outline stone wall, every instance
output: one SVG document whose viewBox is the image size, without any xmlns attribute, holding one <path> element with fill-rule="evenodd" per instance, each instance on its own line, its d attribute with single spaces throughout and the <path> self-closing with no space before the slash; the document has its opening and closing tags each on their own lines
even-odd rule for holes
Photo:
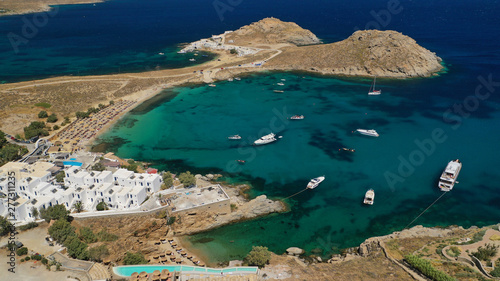
<svg viewBox="0 0 500 281">
<path fill-rule="evenodd" d="M 173 216 L 179 215 L 183 216 L 184 215 L 194 215 L 202 213 L 210 213 L 224 215 L 222 214 L 227 214 L 231 212 L 230 201 L 230 199 L 225 199 L 227 200 L 224 200 L 203 205 L 181 210 L 176 210 L 171 212 Z"/>
</svg>

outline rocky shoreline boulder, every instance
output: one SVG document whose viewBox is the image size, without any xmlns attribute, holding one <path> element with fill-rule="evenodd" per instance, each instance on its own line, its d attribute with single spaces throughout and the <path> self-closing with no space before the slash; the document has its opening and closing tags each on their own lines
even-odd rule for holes
<svg viewBox="0 0 500 281">
<path fill-rule="evenodd" d="M 297 247 L 291 247 L 286 250 L 286 251 L 288 255 L 297 256 L 299 256 L 305 253 L 306 252 L 302 249 Z"/>
</svg>

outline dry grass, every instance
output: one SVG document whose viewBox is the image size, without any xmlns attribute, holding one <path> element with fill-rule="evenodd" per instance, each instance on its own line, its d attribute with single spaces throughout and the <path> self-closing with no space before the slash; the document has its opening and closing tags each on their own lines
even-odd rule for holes
<svg viewBox="0 0 500 281">
<path fill-rule="evenodd" d="M 21 14 L 46 11 L 50 9 L 49 5 L 77 4 L 90 3 L 102 2 L 102 0 L 21 0 L 2 0 L 0 3 L 0 15 L 6 15 Z"/>
</svg>

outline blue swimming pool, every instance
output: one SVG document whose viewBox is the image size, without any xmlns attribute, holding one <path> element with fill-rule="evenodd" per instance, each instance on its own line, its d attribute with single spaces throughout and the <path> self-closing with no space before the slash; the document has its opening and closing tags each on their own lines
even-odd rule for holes
<svg viewBox="0 0 500 281">
<path fill-rule="evenodd" d="M 226 273 L 257 273 L 259 267 L 236 267 L 220 269 L 203 267 L 194 266 L 176 265 L 133 265 L 129 266 L 124 266 L 112 267 L 115 274 L 125 277 L 129 277 L 134 272 L 140 272 L 144 271 L 148 273 L 152 273 L 156 270 L 160 270 L 166 269 L 172 272 L 174 271 L 206 273 L 216 273 L 220 274 L 221 272 Z"/>
<path fill-rule="evenodd" d="M 66 166 L 82 166 L 83 164 L 82 162 L 70 161 L 63 161 L 63 164 Z"/>
<path fill-rule="evenodd" d="M 75 158 L 71 158 L 68 160 L 78 160 Z"/>
</svg>

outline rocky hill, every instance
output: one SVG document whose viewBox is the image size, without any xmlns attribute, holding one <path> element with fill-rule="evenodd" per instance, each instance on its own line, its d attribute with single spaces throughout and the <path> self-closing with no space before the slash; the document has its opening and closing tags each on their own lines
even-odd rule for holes
<svg viewBox="0 0 500 281">
<path fill-rule="evenodd" d="M 364 31 L 357 31 L 347 39 L 336 43 L 311 46 L 285 48 L 282 53 L 266 63 L 265 68 L 280 70 L 302 70 L 316 72 L 324 74 L 366 76 L 393 77 L 397 78 L 416 77 L 427 77 L 442 69 L 441 60 L 436 54 L 418 45 L 415 40 L 398 32 L 394 31 L 362 30 Z"/>
<path fill-rule="evenodd" d="M 273 44 L 281 44 L 283 43 L 296 45 L 296 46 L 317 44 L 321 42 L 311 31 L 304 29 L 295 23 L 291 22 L 284 22 L 278 19 L 270 17 L 272 18 L 265 18 L 257 22 L 242 27 L 226 36 L 226 43 L 234 44 L 240 46 L 257 46 L 260 44 L 268 45 Z"/>
</svg>

